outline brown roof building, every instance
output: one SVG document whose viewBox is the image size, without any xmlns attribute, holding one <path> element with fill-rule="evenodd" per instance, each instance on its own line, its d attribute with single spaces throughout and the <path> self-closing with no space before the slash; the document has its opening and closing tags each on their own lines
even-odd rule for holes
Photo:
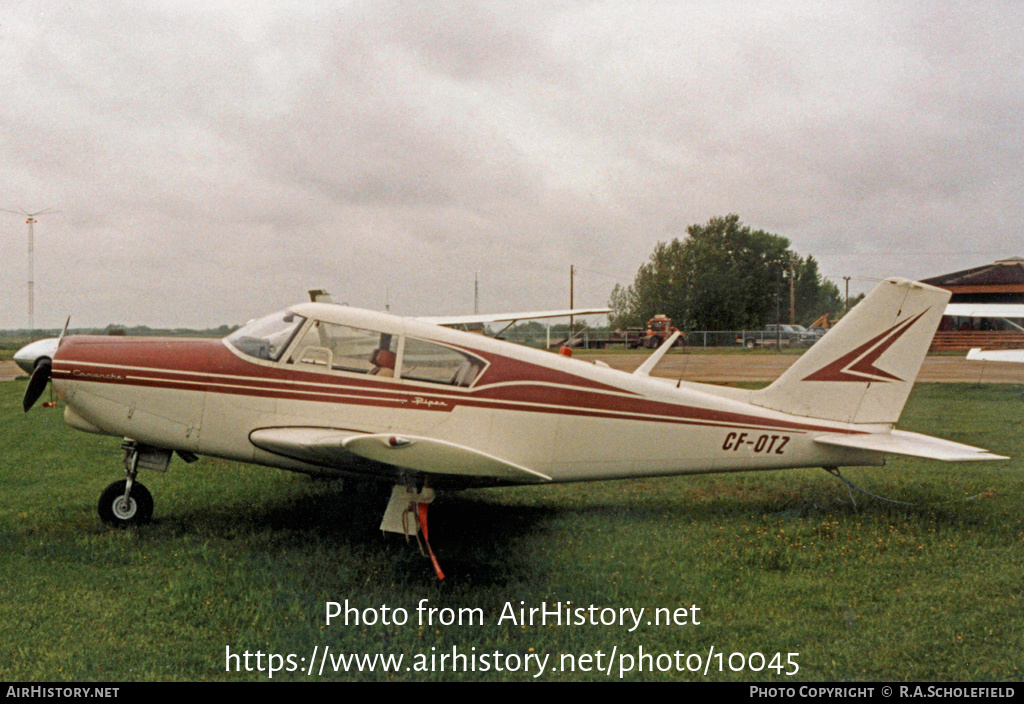
<svg viewBox="0 0 1024 704">
<path fill-rule="evenodd" d="M 921 280 L 925 283 L 949 290 L 952 294 L 951 303 L 1024 303 L 1024 258 L 1014 257 L 985 265 Z M 995 349 L 1024 348 L 1024 320 L 988 319 L 944 316 L 932 345 L 932 349 L 968 349 L 976 347 Z"/>
</svg>

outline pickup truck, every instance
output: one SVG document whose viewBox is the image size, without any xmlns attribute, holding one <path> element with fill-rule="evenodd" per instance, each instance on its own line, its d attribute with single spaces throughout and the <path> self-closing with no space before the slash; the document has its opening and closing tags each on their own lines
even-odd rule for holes
<svg viewBox="0 0 1024 704">
<path fill-rule="evenodd" d="M 810 347 L 820 337 L 798 325 L 781 324 L 783 325 L 770 324 L 765 326 L 764 331 L 745 331 L 741 339 L 736 340 L 746 348 L 751 349 L 761 346 L 795 346 Z"/>
</svg>

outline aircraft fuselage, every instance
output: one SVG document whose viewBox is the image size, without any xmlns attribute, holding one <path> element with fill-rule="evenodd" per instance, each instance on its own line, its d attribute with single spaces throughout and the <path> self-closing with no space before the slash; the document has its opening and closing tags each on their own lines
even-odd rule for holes
<svg viewBox="0 0 1024 704">
<path fill-rule="evenodd" d="M 638 376 L 472 334 L 382 314 L 323 304 L 302 304 L 289 310 L 302 321 L 286 345 L 272 355 L 221 339 L 66 337 L 53 359 L 52 381 L 59 397 L 67 403 L 66 420 L 78 429 L 131 438 L 147 445 L 307 472 L 397 475 L 420 472 L 416 463 L 400 461 L 399 449 L 357 454 L 326 444 L 303 444 L 318 431 L 338 431 L 338 437 L 381 435 L 434 441 L 428 460 L 448 447 L 463 448 L 533 472 L 553 482 L 794 467 L 883 464 L 882 453 L 816 444 L 812 438 L 825 433 L 864 433 L 872 428 L 791 415 L 747 403 L 749 392 Z M 383 335 L 393 350 L 391 377 L 337 363 L 353 352 L 324 341 L 327 324 Z M 473 476 L 432 466 L 425 471 L 435 486 L 538 482 L 522 474 Z M 284 446 L 258 440 L 275 428 L 287 440 Z M 443 375 L 446 354 L 464 369 Z M 306 344 L 317 325 L 315 344 Z"/>
</svg>

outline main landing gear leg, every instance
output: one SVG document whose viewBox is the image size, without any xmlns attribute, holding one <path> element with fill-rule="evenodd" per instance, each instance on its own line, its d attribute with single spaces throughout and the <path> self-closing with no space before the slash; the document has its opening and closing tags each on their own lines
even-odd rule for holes
<svg viewBox="0 0 1024 704">
<path fill-rule="evenodd" d="M 139 449 L 135 442 L 130 441 L 121 446 L 125 451 L 124 461 L 126 478 L 112 483 L 101 493 L 98 505 L 98 513 L 103 522 L 114 527 L 122 528 L 146 524 L 151 521 L 154 505 L 152 497 L 146 487 L 136 481 L 138 471 Z"/>
<path fill-rule="evenodd" d="M 382 531 L 393 532 L 405 535 L 407 539 L 411 536 L 416 538 L 422 552 L 429 557 L 439 580 L 443 580 L 445 576 L 430 545 L 427 519 L 428 507 L 435 497 L 435 492 L 430 488 L 425 486 L 417 488 L 403 485 L 395 485 L 392 491 L 391 497 L 380 527 Z"/>
</svg>

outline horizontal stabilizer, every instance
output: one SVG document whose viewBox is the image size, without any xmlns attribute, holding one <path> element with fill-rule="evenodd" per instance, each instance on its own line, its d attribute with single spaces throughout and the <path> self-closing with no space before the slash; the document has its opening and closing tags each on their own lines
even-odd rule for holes
<svg viewBox="0 0 1024 704">
<path fill-rule="evenodd" d="M 482 452 L 449 442 L 429 438 L 383 434 L 353 436 L 343 442 L 345 449 L 364 458 L 400 467 L 432 474 L 492 478 L 518 482 L 546 482 L 552 480 L 548 476 Z"/>
<path fill-rule="evenodd" d="M 912 432 L 894 430 L 888 433 L 847 434 L 837 433 L 825 434 L 814 438 L 815 442 L 829 445 L 953 462 L 1009 459 L 979 448 Z"/>
</svg>

